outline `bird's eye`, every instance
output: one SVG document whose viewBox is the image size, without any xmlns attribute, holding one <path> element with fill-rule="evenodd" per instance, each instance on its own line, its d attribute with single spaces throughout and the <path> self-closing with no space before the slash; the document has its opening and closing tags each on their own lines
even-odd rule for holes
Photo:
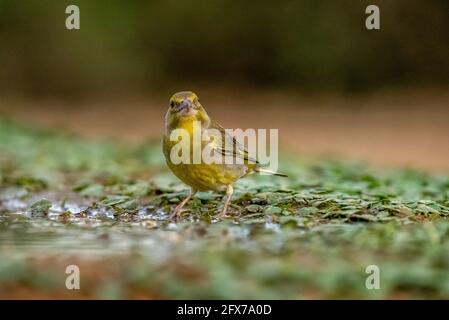
<svg viewBox="0 0 449 320">
<path fill-rule="evenodd" d="M 170 104 L 171 107 L 173 108 L 175 104 L 174 101 L 171 101 Z"/>
</svg>

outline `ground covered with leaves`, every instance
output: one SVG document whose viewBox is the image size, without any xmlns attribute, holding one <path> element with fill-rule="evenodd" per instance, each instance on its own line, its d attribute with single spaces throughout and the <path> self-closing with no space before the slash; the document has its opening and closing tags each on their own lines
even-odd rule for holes
<svg viewBox="0 0 449 320">
<path fill-rule="evenodd" d="M 189 203 L 180 221 L 169 221 L 170 210 L 187 194 L 187 190 L 166 169 L 158 140 L 135 146 L 118 142 L 85 140 L 59 132 L 35 129 L 0 119 L 0 298 L 227 298 L 272 299 L 323 298 L 449 298 L 449 175 L 431 174 L 407 169 L 401 170 L 374 168 L 355 162 L 284 158 L 280 165 L 290 178 L 252 176 L 237 182 L 232 202 L 242 209 L 231 209 L 229 217 L 221 221 L 214 218 L 221 203 L 221 194 L 201 193 Z M 66 265 L 78 264 L 81 274 L 81 290 L 66 290 Z M 367 265 L 377 265 L 380 271 L 380 289 L 367 290 L 365 281 L 369 275 L 365 272 Z"/>
</svg>

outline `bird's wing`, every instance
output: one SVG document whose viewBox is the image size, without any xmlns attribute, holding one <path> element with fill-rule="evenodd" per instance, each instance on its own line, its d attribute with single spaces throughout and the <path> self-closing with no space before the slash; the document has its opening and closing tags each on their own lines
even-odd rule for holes
<svg viewBox="0 0 449 320">
<path fill-rule="evenodd" d="M 224 156 L 229 156 L 242 158 L 246 163 L 258 164 L 257 159 L 251 157 L 245 147 L 240 144 L 235 138 L 227 132 L 225 130 L 222 126 L 213 120 L 212 119 L 208 129 L 216 129 L 220 134 L 219 138 L 212 130 L 208 130 L 208 133 L 213 136 L 216 142 L 214 145 L 214 149 L 221 153 Z"/>
</svg>

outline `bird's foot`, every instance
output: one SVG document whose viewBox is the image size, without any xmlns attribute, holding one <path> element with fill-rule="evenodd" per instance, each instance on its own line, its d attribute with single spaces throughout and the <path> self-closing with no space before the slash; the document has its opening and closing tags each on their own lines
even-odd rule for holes
<svg viewBox="0 0 449 320">
<path fill-rule="evenodd" d="M 170 214 L 169 220 L 174 221 L 178 220 L 180 218 L 183 211 L 183 206 L 179 205 L 174 209 L 174 210 L 171 215 Z"/>
<path fill-rule="evenodd" d="M 242 213 L 244 210 L 241 206 L 234 204 L 229 204 L 229 206 L 235 209 L 236 209 L 237 213 L 236 212 L 236 217 L 240 217 Z"/>
<path fill-rule="evenodd" d="M 227 216 L 227 212 L 226 210 L 222 210 L 221 212 L 214 216 L 216 218 L 220 220 L 225 218 L 229 216 Z"/>
<path fill-rule="evenodd" d="M 220 219 L 220 220 L 231 216 L 229 215 L 228 214 L 228 210 L 224 209 L 221 212 L 216 215 L 215 214 L 215 218 Z M 239 218 L 243 210 L 243 208 L 237 205 L 233 204 L 229 204 L 229 207 L 236 209 L 237 213 L 234 215 Z"/>
</svg>

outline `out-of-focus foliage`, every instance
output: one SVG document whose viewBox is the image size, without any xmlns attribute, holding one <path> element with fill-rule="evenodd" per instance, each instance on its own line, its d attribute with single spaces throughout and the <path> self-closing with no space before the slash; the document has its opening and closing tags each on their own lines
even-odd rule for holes
<svg viewBox="0 0 449 320">
<path fill-rule="evenodd" d="M 58 1 L 46 0 L 20 1 L 0 0 L 0 59 L 2 66 L 0 77 L 0 89 L 5 92 L 45 94 L 79 94 L 133 89 L 148 92 L 153 88 L 165 87 L 174 82 L 187 84 L 193 81 L 211 81 L 228 84 L 270 85 L 300 88 L 357 90 L 395 85 L 443 85 L 449 82 L 449 3 L 444 0 L 418 1 L 375 1 L 381 12 L 381 31 L 368 31 L 365 27 L 365 7 L 372 2 L 347 0 L 339 1 L 227 1 L 223 0 L 203 1 L 135 1 L 99 0 Z M 77 3 L 81 12 L 81 29 L 77 31 L 65 30 L 65 6 Z"/>
</svg>

